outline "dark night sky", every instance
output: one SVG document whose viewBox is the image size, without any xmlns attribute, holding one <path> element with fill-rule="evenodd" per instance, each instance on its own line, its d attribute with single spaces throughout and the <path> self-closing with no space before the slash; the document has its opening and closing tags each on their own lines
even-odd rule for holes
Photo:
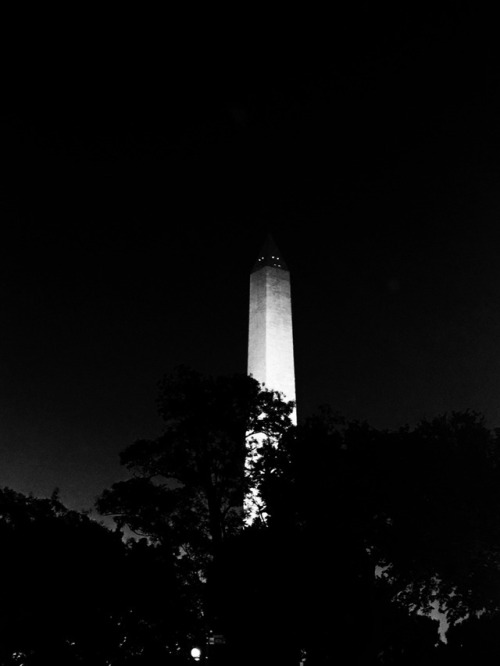
<svg viewBox="0 0 500 666">
<path fill-rule="evenodd" d="M 70 507 L 88 507 L 100 491 L 122 476 L 117 453 L 137 438 L 160 434 L 155 402 L 157 381 L 181 362 L 215 375 L 246 370 L 248 273 L 267 230 L 271 229 L 292 271 L 299 419 L 326 402 L 350 418 L 366 419 L 376 426 L 395 427 L 451 409 L 473 408 L 484 412 L 490 426 L 500 426 L 500 128 L 499 61 L 484 21 L 467 14 L 373 16 L 363 4 L 357 13 L 345 14 L 313 51 L 296 35 L 285 45 L 265 53 L 256 47 L 244 56 L 186 38 L 182 48 L 145 39 L 71 58 L 27 58 L 4 85 L 5 101 L 0 114 L 1 158 L 5 168 L 0 201 L 1 216 L 0 484 L 46 496 L 58 485 Z"/>
</svg>

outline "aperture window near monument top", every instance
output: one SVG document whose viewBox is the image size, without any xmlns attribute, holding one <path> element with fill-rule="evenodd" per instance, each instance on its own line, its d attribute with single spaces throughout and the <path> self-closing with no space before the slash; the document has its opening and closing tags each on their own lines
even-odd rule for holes
<svg viewBox="0 0 500 666">
<path fill-rule="evenodd" d="M 278 256 L 270 255 L 272 256 L 260 256 L 257 261 L 257 266 L 271 266 L 284 269 L 287 269 L 285 262 Z"/>
<path fill-rule="evenodd" d="M 288 270 L 287 265 L 282 256 L 271 235 L 269 234 L 263 246 L 253 267 L 252 272 L 264 267 L 267 266 L 279 268 L 284 270 Z"/>
</svg>

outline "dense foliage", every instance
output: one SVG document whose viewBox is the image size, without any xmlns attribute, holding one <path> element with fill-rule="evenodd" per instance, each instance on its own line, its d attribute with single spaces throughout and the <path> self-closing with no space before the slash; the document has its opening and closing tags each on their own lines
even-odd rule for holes
<svg viewBox="0 0 500 666">
<path fill-rule="evenodd" d="M 295 618 L 301 616 L 295 636 L 303 632 L 302 642 L 313 654 L 320 644 L 326 645 L 335 637 L 336 649 L 353 663 L 392 663 L 399 651 L 409 653 L 410 637 L 401 646 L 402 637 L 424 625 L 433 611 L 445 612 L 448 622 L 464 631 L 472 617 L 495 618 L 500 608 L 500 434 L 487 428 L 482 417 L 474 412 L 454 413 L 392 432 L 376 430 L 366 424 L 346 423 L 326 410 L 300 427 L 289 431 L 276 447 L 267 445 L 260 464 L 261 486 L 269 515 L 268 531 L 281 539 L 293 539 L 295 543 L 282 554 L 288 569 L 294 568 Z M 452 651 L 436 651 L 437 625 L 434 621 L 434 632 L 427 630 L 429 652 L 426 663 L 438 656 L 442 664 Z M 404 663 L 402 652 L 394 663 Z M 425 645 L 420 639 L 420 653 Z"/>
<path fill-rule="evenodd" d="M 276 441 L 290 426 L 291 406 L 280 399 L 277 393 L 261 389 L 255 380 L 244 375 L 218 378 L 205 377 L 182 366 L 171 376 L 165 378 L 160 386 L 159 411 L 165 422 L 164 432 L 155 440 L 140 440 L 128 447 L 121 455 L 121 461 L 133 474 L 128 480 L 114 484 L 112 488 L 104 492 L 98 502 L 98 508 L 102 514 L 113 515 L 119 525 L 126 525 L 136 533 L 147 536 L 155 542 L 167 544 L 197 563 L 203 569 L 227 537 L 238 532 L 242 526 L 242 505 L 248 482 L 244 474 L 245 446 L 249 436 L 259 433 Z"/>
<path fill-rule="evenodd" d="M 333 529 L 345 533 L 345 545 L 356 543 L 369 560 L 371 569 L 382 568 L 381 576 L 399 603 L 429 613 L 433 604 L 439 603 L 453 623 L 482 608 L 494 612 L 500 607 L 500 578 L 498 567 L 500 551 L 500 440 L 498 432 L 487 429 L 481 416 L 473 412 L 455 413 L 419 423 L 413 430 L 404 428 L 391 432 L 377 430 L 365 424 L 344 423 L 327 412 L 313 418 L 281 440 L 277 448 L 268 446 L 261 463 L 264 497 L 274 525 L 302 532 L 312 528 L 319 532 Z"/>
<path fill-rule="evenodd" d="M 500 626 L 500 432 L 488 429 L 479 413 L 454 413 L 393 431 L 378 430 L 362 423 L 347 423 L 325 408 L 295 428 L 289 421 L 291 406 L 247 377 L 211 379 L 182 368 L 161 383 L 159 406 L 166 428 L 156 440 L 136 442 L 123 451 L 122 462 L 131 472 L 130 478 L 103 492 L 98 508 L 143 538 L 124 541 L 120 528 L 113 533 L 85 515 L 66 510 L 56 495 L 43 501 L 5 489 L 0 492 L 0 563 L 7 574 L 0 609 L 0 665 L 85 664 L 113 666 L 190 663 L 189 648 L 199 643 L 210 664 L 327 664 L 344 663 L 442 666 L 473 663 L 489 664 L 498 661 Z M 241 502 L 250 482 L 259 486 L 268 520 L 244 527 Z M 261 449 L 249 479 L 244 470 L 245 444 L 256 433 Z M 447 644 L 440 641 L 436 611 L 448 621 Z"/>
<path fill-rule="evenodd" d="M 171 555 L 158 548 L 151 548 L 144 542 L 124 544 L 119 532 L 112 532 L 83 514 L 67 510 L 55 495 L 50 499 L 38 499 L 4 489 L 0 491 L 0 565 L 3 575 L 0 609 L 0 665 L 35 666 L 41 665 L 70 666 L 78 664 L 127 666 L 134 664 L 183 663 L 181 657 L 188 654 L 188 647 L 196 630 L 196 623 L 174 569 Z"/>
</svg>

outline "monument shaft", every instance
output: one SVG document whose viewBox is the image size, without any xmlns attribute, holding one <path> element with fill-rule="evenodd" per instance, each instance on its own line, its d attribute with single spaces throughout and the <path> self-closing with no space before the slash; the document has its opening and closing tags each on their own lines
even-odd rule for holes
<svg viewBox="0 0 500 666">
<path fill-rule="evenodd" d="M 248 374 L 250 374 L 267 388 L 283 393 L 285 400 L 296 400 L 295 383 L 290 274 L 273 241 L 269 238 L 259 256 L 250 277 L 250 298 L 248 360 Z M 296 410 L 294 409 L 291 420 L 296 424 Z"/>
</svg>

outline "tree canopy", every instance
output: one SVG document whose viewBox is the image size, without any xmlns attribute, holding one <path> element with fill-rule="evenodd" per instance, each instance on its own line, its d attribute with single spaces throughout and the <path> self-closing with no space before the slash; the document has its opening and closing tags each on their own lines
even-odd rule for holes
<svg viewBox="0 0 500 666">
<path fill-rule="evenodd" d="M 66 509 L 56 495 L 48 499 L 29 497 L 6 488 L 0 490 L 0 565 L 4 573 L 0 611 L 0 663 L 5 666 L 80 665 L 96 666 L 169 663 L 174 664 L 186 663 L 179 657 L 188 655 L 188 646 L 197 632 L 196 613 L 184 595 L 183 586 L 172 563 L 172 556 L 163 549 L 150 547 L 144 542 L 123 542 L 121 533 L 113 532 L 81 513 Z"/>
<path fill-rule="evenodd" d="M 291 406 L 247 377 L 207 378 L 183 367 L 161 384 L 159 408 L 165 423 L 164 433 L 154 440 L 136 442 L 123 451 L 122 460 L 132 476 L 103 493 L 98 504 L 102 512 L 113 514 L 119 522 L 180 554 L 175 563 L 209 619 L 209 626 L 227 636 L 227 653 L 241 660 L 242 646 L 249 663 L 267 658 L 274 664 L 296 661 L 305 649 L 310 664 L 329 663 L 341 653 L 353 663 L 405 663 L 410 649 L 430 663 L 445 654 L 436 649 L 438 624 L 429 617 L 438 607 L 452 625 L 482 612 L 493 617 L 500 607 L 499 578 L 500 531 L 499 432 L 488 429 L 481 415 L 470 411 L 450 414 L 392 431 L 376 429 L 365 423 L 347 422 L 326 408 L 294 428 L 289 421 Z M 250 483 L 258 486 L 268 518 L 266 523 L 243 528 L 241 512 L 242 499 Z M 244 476 L 245 438 L 256 435 L 260 454 L 254 461 L 251 478 Z"/>
<path fill-rule="evenodd" d="M 158 407 L 165 424 L 164 432 L 155 440 L 140 440 L 127 447 L 121 455 L 121 463 L 131 471 L 131 478 L 115 484 L 98 499 L 97 507 L 102 514 L 113 515 L 119 525 L 126 525 L 135 532 L 147 536 L 157 542 L 171 545 L 203 566 L 227 537 L 241 529 L 243 523 L 242 508 L 249 481 L 244 472 L 246 442 L 258 433 L 275 441 L 290 427 L 291 403 L 284 403 L 277 392 L 262 389 L 256 380 L 245 375 L 218 378 L 206 377 L 188 368 L 181 367 L 161 382 Z"/>
<path fill-rule="evenodd" d="M 482 415 L 469 411 L 444 415 L 422 422 L 412 429 L 406 427 L 393 431 L 381 431 L 361 423 L 347 423 L 327 409 L 284 436 L 276 447 L 266 446 L 260 464 L 262 494 L 269 516 L 269 529 L 292 536 L 311 548 L 297 562 L 309 576 L 316 571 L 318 576 L 315 585 L 306 585 L 315 598 L 307 606 L 303 627 L 309 622 L 317 628 L 325 621 L 325 598 L 336 600 L 330 618 L 352 646 L 362 644 L 360 637 L 365 634 L 367 650 L 376 650 L 374 640 L 388 634 L 387 627 L 394 624 L 394 608 L 399 606 L 409 617 L 421 612 L 427 616 L 438 607 L 445 612 L 450 623 L 460 622 L 479 613 L 498 614 L 500 604 L 500 432 L 487 429 Z"/>
</svg>

